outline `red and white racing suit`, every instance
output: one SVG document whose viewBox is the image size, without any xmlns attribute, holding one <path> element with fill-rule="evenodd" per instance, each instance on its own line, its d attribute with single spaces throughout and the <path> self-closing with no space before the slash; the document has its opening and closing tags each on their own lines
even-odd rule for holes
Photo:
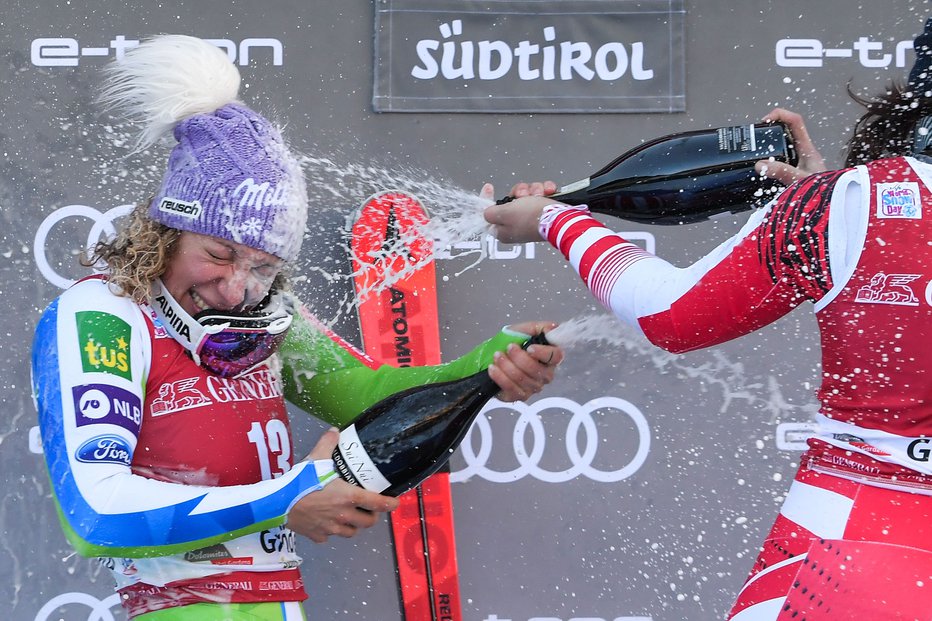
<svg viewBox="0 0 932 621">
<path fill-rule="evenodd" d="M 729 617 L 736 621 L 784 619 L 932 619 L 932 382 L 926 374 L 932 365 L 932 190 L 932 165 L 912 157 L 880 160 L 848 170 L 820 173 L 794 184 L 765 209 L 757 211 L 739 233 L 688 268 L 678 268 L 618 236 L 591 217 L 585 208 L 551 205 L 540 219 L 541 234 L 567 257 L 594 295 L 621 320 L 637 328 L 654 344 L 678 353 L 718 344 L 768 325 L 807 300 L 813 302 L 821 335 L 822 371 L 818 425 L 781 512 Z"/>
</svg>

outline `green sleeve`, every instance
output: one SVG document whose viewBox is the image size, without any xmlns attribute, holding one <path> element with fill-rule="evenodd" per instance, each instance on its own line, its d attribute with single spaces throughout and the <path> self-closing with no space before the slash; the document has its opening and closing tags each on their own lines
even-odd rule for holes
<svg viewBox="0 0 932 621">
<path fill-rule="evenodd" d="M 296 314 L 294 322 L 280 350 L 285 397 L 291 402 L 316 417 L 330 424 L 341 427 L 347 424 L 369 406 L 392 394 L 414 386 L 456 379 L 470 375 L 491 366 L 496 351 L 504 351 L 510 343 L 520 344 L 529 339 L 529 335 L 504 329 L 463 356 L 448 363 L 432 366 L 399 368 L 377 364 L 310 317 L 304 316 L 305 311 Z"/>
</svg>

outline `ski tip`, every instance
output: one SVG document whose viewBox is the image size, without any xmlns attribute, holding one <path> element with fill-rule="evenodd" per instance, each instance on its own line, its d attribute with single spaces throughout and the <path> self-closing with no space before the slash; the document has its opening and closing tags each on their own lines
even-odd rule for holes
<svg viewBox="0 0 932 621">
<path fill-rule="evenodd" d="M 422 200 L 412 193 L 398 189 L 387 189 L 375 193 L 370 196 L 355 210 L 347 217 L 346 226 L 346 232 L 350 233 L 357 222 L 365 217 L 367 210 L 384 211 L 390 204 L 407 213 L 418 214 L 418 219 L 430 219 L 430 214 Z"/>
<path fill-rule="evenodd" d="M 375 193 L 368 198 L 363 203 L 364 206 L 372 202 L 376 202 L 388 200 L 393 202 L 410 203 L 416 203 L 426 215 L 427 211 L 423 201 L 421 201 L 414 193 L 399 189 L 387 189 Z"/>
</svg>

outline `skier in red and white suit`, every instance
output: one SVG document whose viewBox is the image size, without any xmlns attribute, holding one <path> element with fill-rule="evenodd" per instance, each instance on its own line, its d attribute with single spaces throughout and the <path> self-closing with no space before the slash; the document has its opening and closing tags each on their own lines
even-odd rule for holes
<svg viewBox="0 0 932 621">
<path fill-rule="evenodd" d="M 924 124 L 932 125 L 930 87 L 932 19 L 916 42 L 918 59 L 906 90 L 895 87 L 883 100 L 861 101 L 868 109 L 851 142 L 846 170 L 826 171 L 798 115 L 775 109 L 768 117 L 788 123 L 803 156 L 800 170 L 761 161 L 759 168 L 772 167 L 769 176 L 785 179 L 802 176 L 767 207 L 754 213 L 740 232 L 691 266 L 680 269 L 624 239 L 593 218 L 585 207 L 565 206 L 545 196 L 555 190 L 554 184 L 520 184 L 511 190 L 515 201 L 490 207 L 484 212 L 500 240 L 514 242 L 546 239 L 564 254 L 596 297 L 621 320 L 640 330 L 651 342 L 673 353 L 712 346 L 754 331 L 778 319 L 806 301 L 812 302 L 821 334 L 822 369 L 817 426 L 782 509 L 728 617 L 734 621 L 853 619 L 931 619 L 932 613 L 932 383 L 927 374 L 932 365 L 932 159 Z"/>
</svg>

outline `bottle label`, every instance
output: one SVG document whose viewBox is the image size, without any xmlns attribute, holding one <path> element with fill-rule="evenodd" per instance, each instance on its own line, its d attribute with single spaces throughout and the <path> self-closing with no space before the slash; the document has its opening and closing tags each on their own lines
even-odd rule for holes
<svg viewBox="0 0 932 621">
<path fill-rule="evenodd" d="M 368 490 L 380 493 L 392 485 L 377 468 L 365 449 L 353 424 L 340 431 L 340 440 L 333 456 L 336 470 L 344 479 Z"/>
<path fill-rule="evenodd" d="M 753 152 L 757 150 L 756 137 L 753 124 L 749 125 L 744 125 L 720 128 L 718 131 L 719 150 L 723 153 L 746 152 L 748 151 Z"/>
<path fill-rule="evenodd" d="M 586 178 L 581 180 L 562 187 L 559 189 L 558 194 L 565 194 L 579 190 L 583 189 L 589 186 L 591 178 Z"/>
</svg>

